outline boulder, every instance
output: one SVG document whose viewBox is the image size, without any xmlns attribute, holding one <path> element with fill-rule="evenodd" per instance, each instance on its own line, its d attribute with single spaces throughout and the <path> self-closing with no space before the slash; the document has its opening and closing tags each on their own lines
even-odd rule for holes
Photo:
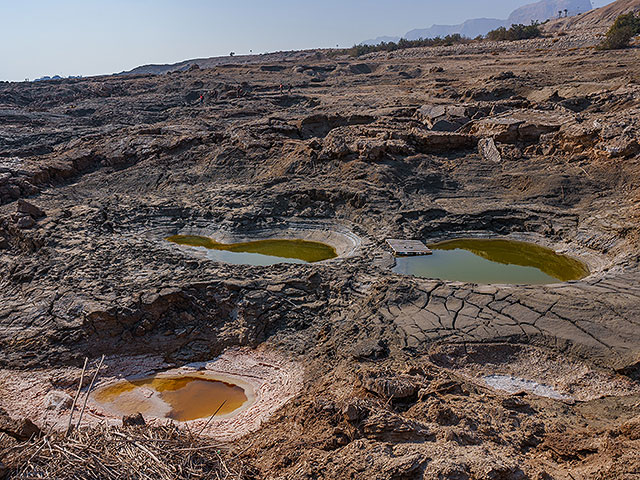
<svg viewBox="0 0 640 480">
<path fill-rule="evenodd" d="M 515 78 L 515 75 L 513 71 L 504 71 L 490 77 L 490 79 L 495 80 L 504 80 L 511 79 Z"/>
<path fill-rule="evenodd" d="M 17 212 L 29 215 L 35 218 L 40 218 L 46 216 L 43 210 L 31 203 L 20 198 L 17 202 Z"/>
</svg>

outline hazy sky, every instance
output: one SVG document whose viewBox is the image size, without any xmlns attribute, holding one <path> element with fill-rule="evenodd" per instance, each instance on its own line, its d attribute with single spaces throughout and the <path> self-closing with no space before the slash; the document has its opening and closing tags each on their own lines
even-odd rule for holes
<svg viewBox="0 0 640 480">
<path fill-rule="evenodd" d="M 347 47 L 364 40 L 382 35 L 401 35 L 414 28 L 423 28 L 435 23 L 459 23 L 469 18 L 480 17 L 506 18 L 511 11 L 532 0 L 198 0 L 0 0 L 0 80 L 21 80 L 48 75 L 90 75 L 119 72 L 147 63 L 171 63 L 193 58 L 226 55 L 233 51 L 238 54 L 321 47 Z M 597 6 L 611 2 L 606 0 L 595 0 Z"/>
</svg>

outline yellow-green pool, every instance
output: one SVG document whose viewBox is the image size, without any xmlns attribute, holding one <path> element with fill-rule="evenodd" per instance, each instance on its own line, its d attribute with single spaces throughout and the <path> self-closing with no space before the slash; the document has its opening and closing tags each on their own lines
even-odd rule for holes
<svg viewBox="0 0 640 480">
<path fill-rule="evenodd" d="M 207 236 L 175 235 L 165 239 L 178 244 L 206 249 L 208 257 L 216 261 L 235 264 L 268 265 L 279 263 L 313 263 L 338 257 L 334 247 L 323 243 L 298 239 L 269 239 L 228 244 L 217 242 Z"/>
<path fill-rule="evenodd" d="M 555 253 L 553 250 L 530 243 L 500 239 L 456 239 L 435 244 L 428 246 L 434 251 L 432 255 L 413 257 L 398 257 L 393 272 L 427 278 L 483 284 L 547 284 L 581 279 L 589 274 L 588 268 L 581 262 L 568 256 Z"/>
</svg>

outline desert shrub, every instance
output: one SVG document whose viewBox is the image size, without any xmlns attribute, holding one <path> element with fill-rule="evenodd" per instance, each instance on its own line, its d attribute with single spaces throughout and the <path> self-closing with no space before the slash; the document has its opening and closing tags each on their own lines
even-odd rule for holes
<svg viewBox="0 0 640 480">
<path fill-rule="evenodd" d="M 495 41 L 511 41 L 535 38 L 542 36 L 542 33 L 539 27 L 539 22 L 532 22 L 531 25 L 515 24 L 508 29 L 503 26 L 489 32 L 486 37 L 488 40 Z"/>
<path fill-rule="evenodd" d="M 598 50 L 605 50 L 620 49 L 628 47 L 631 39 L 640 33 L 640 15 L 637 16 L 632 12 L 618 16 L 613 24 L 608 31 L 605 38 L 598 46 Z"/>
<path fill-rule="evenodd" d="M 500 27 L 498 28 L 493 30 L 487 33 L 486 37 L 488 40 L 495 41 L 499 41 L 506 40 L 507 30 L 505 27 Z"/>
</svg>

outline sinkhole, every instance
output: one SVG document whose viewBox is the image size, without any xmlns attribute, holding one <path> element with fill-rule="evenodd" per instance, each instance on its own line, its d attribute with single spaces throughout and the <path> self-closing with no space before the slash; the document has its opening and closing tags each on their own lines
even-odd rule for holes
<svg viewBox="0 0 640 480">
<path fill-rule="evenodd" d="M 446 241 L 430 245 L 431 255 L 407 257 L 398 257 L 393 269 L 395 273 L 427 278 L 483 284 L 546 284 L 576 280 L 586 277 L 589 273 L 587 266 L 581 262 L 568 256 L 559 254 L 548 248 L 525 242 L 500 239 L 473 239 L 469 238 Z"/>
<path fill-rule="evenodd" d="M 333 246 L 319 242 L 299 239 L 267 239 L 234 243 L 223 243 L 217 242 L 210 237 L 193 235 L 174 235 L 166 238 L 168 241 L 205 250 L 208 258 L 215 261 L 234 264 L 243 264 L 265 266 L 280 263 L 312 263 L 335 258 L 339 255 Z"/>
<path fill-rule="evenodd" d="M 139 412 L 145 417 L 176 420 L 182 422 L 215 416 L 227 416 L 237 411 L 247 403 L 251 395 L 240 386 L 233 383 L 195 374 L 191 375 L 167 376 L 157 375 L 139 379 L 129 380 L 125 379 L 99 389 L 93 395 L 94 401 L 113 414 L 121 416 L 134 415 Z"/>
</svg>

